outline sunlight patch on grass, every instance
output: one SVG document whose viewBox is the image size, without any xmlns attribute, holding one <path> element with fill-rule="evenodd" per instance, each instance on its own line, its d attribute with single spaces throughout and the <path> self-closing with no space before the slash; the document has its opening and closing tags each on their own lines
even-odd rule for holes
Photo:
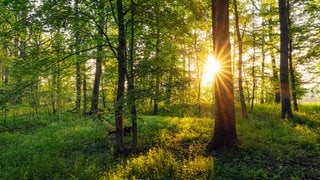
<svg viewBox="0 0 320 180">
<path fill-rule="evenodd" d="M 139 156 L 128 159 L 125 163 L 119 165 L 105 173 L 102 179 L 170 179 L 174 178 L 183 179 L 206 179 L 210 175 L 212 175 L 213 163 L 213 157 L 207 157 L 199 156 L 192 159 L 188 159 L 180 160 L 175 157 L 170 151 L 160 148 L 152 148 L 145 154 L 140 154 Z"/>
<path fill-rule="evenodd" d="M 296 125 L 295 128 L 294 128 L 298 135 L 298 139 L 297 139 L 299 143 L 302 147 L 302 148 L 306 148 L 310 149 L 311 148 L 315 148 L 316 146 L 314 145 L 319 143 L 319 133 L 317 133 L 313 131 L 308 127 L 303 125 Z"/>
</svg>

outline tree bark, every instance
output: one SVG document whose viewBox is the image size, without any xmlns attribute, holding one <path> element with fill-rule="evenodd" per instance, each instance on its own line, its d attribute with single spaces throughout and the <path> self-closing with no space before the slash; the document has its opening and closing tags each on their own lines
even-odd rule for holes
<svg viewBox="0 0 320 180">
<path fill-rule="evenodd" d="M 253 26 L 252 24 L 253 32 L 253 49 L 252 66 L 252 79 L 253 83 L 252 88 L 251 105 L 251 111 L 253 111 L 254 107 L 255 94 L 256 86 L 255 68 L 256 54 L 256 41 L 255 24 L 255 5 L 253 0 L 252 2 L 254 7 L 253 8 Z"/>
<path fill-rule="evenodd" d="M 102 70 L 102 54 L 103 48 L 100 42 L 99 43 L 97 47 L 97 54 L 95 70 L 95 76 L 93 89 L 92 93 L 91 106 L 89 114 L 92 115 L 96 115 L 98 112 L 99 98 L 100 86 Z M 98 33 L 100 38 L 103 38 L 103 33 L 101 29 L 99 27 L 98 32 L 100 33 Z"/>
<path fill-rule="evenodd" d="M 89 114 L 94 116 L 98 114 L 99 110 L 99 99 L 100 87 L 102 71 L 103 48 L 103 43 L 102 39 L 104 39 L 104 17 L 100 16 L 99 15 L 99 19 L 97 21 L 97 29 L 98 33 L 97 46 L 97 54 L 95 68 L 95 75 L 93 88 L 92 92 L 91 103 L 91 107 L 89 113 Z M 97 7 L 98 9 L 96 13 L 99 14 L 98 10 L 103 10 L 105 5 L 104 1 L 98 1 Z"/>
<path fill-rule="evenodd" d="M 132 144 L 132 148 L 133 152 L 136 152 L 137 148 L 137 139 L 138 141 L 137 132 L 137 112 L 136 107 L 135 88 L 135 82 L 134 63 L 134 0 L 131 0 L 131 32 L 130 51 L 130 56 L 128 65 L 129 65 L 128 83 L 129 99 L 130 109 L 132 125 L 132 133 L 133 137 Z"/>
<path fill-rule="evenodd" d="M 272 72 L 273 78 L 272 76 L 272 81 L 274 92 L 274 103 L 279 104 L 281 100 L 280 93 L 280 85 L 279 80 L 278 69 L 276 65 L 276 60 L 274 51 L 273 47 L 269 47 L 270 54 L 271 58 Z M 273 37 L 271 35 L 273 30 L 272 27 L 272 20 L 270 19 L 268 19 L 268 33 L 269 39 L 273 39 Z"/>
<path fill-rule="evenodd" d="M 282 106 L 281 117 L 291 119 L 293 116 L 291 108 L 290 97 L 289 79 L 288 64 L 288 46 L 289 42 L 288 41 L 289 37 L 288 30 L 288 14 L 286 2 L 285 0 L 278 0 L 279 5 L 280 27 L 280 74 L 281 96 L 281 104 Z"/>
<path fill-rule="evenodd" d="M 236 148 L 238 143 L 236 131 L 235 120 L 234 98 L 232 70 L 230 48 L 229 25 L 229 0 L 212 0 L 213 39 L 214 45 L 214 54 L 216 58 L 220 61 L 221 67 L 221 71 L 215 74 L 214 84 L 215 86 L 215 124 L 213 134 L 211 139 L 207 145 L 207 151 L 212 151 L 217 149 L 226 148 Z"/>
<path fill-rule="evenodd" d="M 239 90 L 239 94 L 241 106 L 241 110 L 242 118 L 249 119 L 246 106 L 243 89 L 243 85 L 242 83 L 243 79 L 242 74 L 242 39 L 239 27 L 239 18 L 237 6 L 237 1 L 235 0 L 232 2 L 234 3 L 235 15 L 235 23 L 237 36 L 238 46 L 238 53 L 239 58 L 238 63 L 238 74 L 239 78 L 238 82 Z"/>
<path fill-rule="evenodd" d="M 117 57 L 118 65 L 118 75 L 117 94 L 115 106 L 115 110 L 116 132 L 116 151 L 121 154 L 125 152 L 124 138 L 123 119 L 124 94 L 125 86 L 126 63 L 125 54 L 126 47 L 125 30 L 124 17 L 123 8 L 123 4 L 122 0 L 117 0 L 117 4 L 118 26 L 118 47 L 117 51 L 118 55 Z"/>
<path fill-rule="evenodd" d="M 76 13 L 76 20 L 75 24 L 76 28 L 75 35 L 75 41 L 76 59 L 76 109 L 77 113 L 80 113 L 81 111 L 81 65 L 79 57 L 80 55 L 79 49 L 80 43 L 80 37 L 78 29 L 78 22 L 79 18 L 78 7 L 78 0 L 75 0 L 75 4 L 74 6 Z"/>
<path fill-rule="evenodd" d="M 157 63 L 156 69 L 157 67 L 156 77 L 155 88 L 154 105 L 153 115 L 158 115 L 159 108 L 159 104 L 160 86 L 160 78 L 158 73 L 160 73 L 160 71 L 158 69 L 161 67 L 158 67 L 160 63 L 158 62 Z M 158 25 L 156 35 L 157 33 L 156 42 L 156 61 L 161 61 L 160 60 L 159 56 L 160 52 L 160 26 Z M 158 15 L 157 13 L 157 25 L 158 23 L 159 24 Z"/>
<path fill-rule="evenodd" d="M 297 99 L 296 82 L 295 77 L 295 73 L 293 64 L 292 55 L 292 38 L 291 31 L 289 28 L 289 45 L 288 49 L 289 53 L 289 69 L 291 81 L 292 96 L 294 109 L 296 111 L 300 110 L 299 109 Z M 287 4 L 288 22 L 288 26 L 290 29 L 291 25 L 290 12 L 290 7 L 289 0 L 287 0 Z"/>
</svg>

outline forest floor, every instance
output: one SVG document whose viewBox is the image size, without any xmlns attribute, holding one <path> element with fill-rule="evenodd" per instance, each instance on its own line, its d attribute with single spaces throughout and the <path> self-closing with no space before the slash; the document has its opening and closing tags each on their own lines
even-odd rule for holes
<svg viewBox="0 0 320 180">
<path fill-rule="evenodd" d="M 138 153 L 125 156 L 114 157 L 113 136 L 107 134 L 107 127 L 100 121 L 79 117 L 71 113 L 62 113 L 58 119 L 53 119 L 48 115 L 42 114 L 38 116 L 28 115 L 7 118 L 6 122 L 0 122 L 0 179 L 320 179 L 320 105 L 300 105 L 301 110 L 295 113 L 295 118 L 291 121 L 279 119 L 280 108 L 273 105 L 255 106 L 254 111 L 249 114 L 249 121 L 237 117 L 237 131 L 240 144 L 238 149 L 229 151 L 221 150 L 208 155 L 204 150 L 213 130 L 213 120 L 208 118 L 155 116 L 141 116 L 138 123 L 139 134 Z M 112 116 L 106 116 L 104 120 L 113 123 Z M 130 136 L 126 138 L 126 144 L 130 146 L 131 138 Z"/>
</svg>

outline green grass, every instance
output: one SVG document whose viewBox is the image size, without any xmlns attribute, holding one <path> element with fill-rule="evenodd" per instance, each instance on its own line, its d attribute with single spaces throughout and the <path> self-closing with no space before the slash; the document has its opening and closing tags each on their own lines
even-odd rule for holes
<svg viewBox="0 0 320 180">
<path fill-rule="evenodd" d="M 143 116 L 138 120 L 139 130 L 138 153 L 127 156 L 115 157 L 112 145 L 112 137 L 107 137 L 106 128 L 101 122 L 76 116 L 71 113 L 63 113 L 60 118 L 51 119 L 50 115 L 42 115 L 36 120 L 25 114 L 21 116 L 8 117 L 5 127 L 0 125 L 0 179 L 171 179 L 315 179 L 320 178 L 320 119 L 319 115 L 320 107 L 316 105 L 300 105 L 301 111 L 295 113 L 295 118 L 291 121 L 279 119 L 280 107 L 272 105 L 255 106 L 254 111 L 249 114 L 251 120 L 237 119 L 237 130 L 240 143 L 239 149 L 230 151 L 222 150 L 209 155 L 205 153 L 205 147 L 212 133 L 213 125 L 213 120 L 206 118 L 151 116 Z M 131 137 L 126 137 L 126 144 L 130 147 Z M 113 123 L 113 117 L 106 117 L 110 123 Z"/>
</svg>

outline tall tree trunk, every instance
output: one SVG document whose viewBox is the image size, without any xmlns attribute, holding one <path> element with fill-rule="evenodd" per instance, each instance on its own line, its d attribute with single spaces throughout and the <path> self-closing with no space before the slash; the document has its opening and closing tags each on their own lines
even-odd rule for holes
<svg viewBox="0 0 320 180">
<path fill-rule="evenodd" d="M 132 125 L 132 132 L 133 136 L 132 147 L 133 152 L 136 152 L 137 148 L 137 139 L 138 141 L 137 132 L 137 112 L 136 107 L 135 88 L 135 82 L 134 63 L 134 12 L 135 14 L 134 9 L 135 7 L 134 0 L 131 0 L 131 31 L 130 50 L 130 56 L 128 66 L 129 66 L 128 81 L 129 102 L 130 108 L 131 117 Z"/>
<path fill-rule="evenodd" d="M 292 96 L 293 100 L 294 110 L 297 111 L 299 110 L 298 105 L 297 98 L 296 83 L 293 63 L 292 58 L 292 36 L 290 28 L 291 28 L 290 10 L 290 7 L 289 0 L 287 0 L 287 4 L 288 18 L 289 36 L 289 44 L 288 51 L 289 51 L 288 55 L 289 59 L 289 69 L 291 81 Z"/>
<path fill-rule="evenodd" d="M 260 101 L 261 104 L 265 103 L 265 88 L 266 90 L 265 85 L 265 71 L 264 73 L 265 69 L 265 36 L 263 32 L 262 34 L 262 38 L 261 36 L 262 40 L 261 49 L 262 56 L 261 71 L 261 80 Z M 263 18 L 262 25 L 262 29 L 264 29 L 264 20 Z"/>
<path fill-rule="evenodd" d="M 102 52 L 103 48 L 101 44 L 100 43 L 97 47 L 97 54 L 95 72 L 94 85 L 93 87 L 91 103 L 90 113 L 88 114 L 95 115 L 98 113 L 99 98 L 100 86 L 102 70 Z M 102 38 L 103 35 L 101 31 L 99 29 L 99 36 Z"/>
<path fill-rule="evenodd" d="M 115 106 L 115 110 L 116 132 L 116 149 L 117 153 L 121 153 L 120 154 L 125 152 L 124 136 L 123 121 L 123 114 L 124 98 L 125 84 L 126 64 L 125 53 L 126 47 L 125 30 L 124 17 L 123 8 L 123 4 L 122 0 L 117 0 L 117 4 L 118 24 L 118 47 L 117 51 L 118 55 L 117 57 L 118 63 L 118 75 L 117 96 Z"/>
<path fill-rule="evenodd" d="M 283 118 L 287 118 L 291 119 L 293 116 L 291 108 L 290 97 L 289 79 L 288 64 L 288 46 L 289 42 L 288 41 L 289 37 L 288 24 L 288 14 L 286 2 L 285 0 L 278 0 L 279 6 L 280 26 L 280 45 L 281 43 L 280 50 L 280 74 L 281 94 L 281 102 L 282 108 L 281 117 Z"/>
<path fill-rule="evenodd" d="M 270 54 L 271 58 L 272 72 L 272 83 L 274 91 L 274 102 L 277 104 L 279 104 L 281 100 L 280 93 L 280 85 L 279 80 L 278 69 L 276 65 L 276 60 L 275 53 L 273 47 L 269 47 Z M 268 19 L 268 33 L 269 39 L 273 39 L 272 35 L 271 35 L 273 30 L 272 27 L 272 20 L 270 19 Z"/>
<path fill-rule="evenodd" d="M 160 87 L 160 78 L 159 71 L 157 71 L 156 74 L 155 90 L 154 101 L 154 108 L 153 115 L 158 115 L 159 107 L 159 103 Z M 156 31 L 157 36 L 156 37 L 156 61 L 161 61 L 160 60 L 159 56 L 160 52 L 160 27 L 158 26 Z M 155 68 L 159 69 L 161 67 L 158 67 L 160 63 L 158 62 L 157 63 L 157 67 Z M 158 19 L 158 17 L 156 18 Z M 158 20 L 156 21 L 158 22 Z M 160 23 L 156 23 L 158 24 Z"/>
<path fill-rule="evenodd" d="M 252 24 L 253 32 L 253 49 L 252 66 L 252 82 L 253 80 L 252 88 L 251 105 L 251 111 L 253 111 L 254 105 L 255 96 L 256 84 L 255 69 L 256 53 L 256 40 L 255 23 L 255 5 L 253 0 L 252 2 L 254 7 L 253 8 L 253 26 Z"/>
<path fill-rule="evenodd" d="M 233 87 L 233 83 L 232 70 L 230 49 L 229 24 L 229 0 L 212 0 L 212 12 L 214 52 L 216 59 L 220 61 L 221 67 L 221 71 L 215 74 L 214 82 L 215 88 L 215 122 L 214 129 L 212 137 L 207 145 L 207 150 L 210 151 L 217 149 L 224 148 L 233 148 L 237 147 L 238 142 L 237 138 L 235 122 L 234 96 Z"/>
<path fill-rule="evenodd" d="M 235 23 L 237 36 L 238 46 L 238 53 L 239 58 L 238 67 L 238 74 L 239 78 L 238 82 L 239 90 L 239 94 L 241 106 L 242 118 L 248 119 L 249 118 L 248 116 L 245 99 L 244 96 L 243 87 L 242 80 L 243 82 L 242 71 L 242 39 L 239 27 L 239 18 L 237 6 L 237 1 L 235 0 L 232 2 L 234 3 L 235 15 Z"/>
<path fill-rule="evenodd" d="M 75 0 L 74 4 L 75 3 L 74 7 L 76 12 L 76 20 L 75 24 L 76 28 L 75 29 L 75 41 L 76 59 L 76 109 L 77 113 L 80 113 L 81 111 L 81 65 L 79 57 L 80 55 L 79 49 L 80 43 L 80 37 L 78 29 L 79 28 L 78 25 L 79 16 L 78 9 L 78 0 Z"/>
<path fill-rule="evenodd" d="M 102 69 L 102 60 L 103 48 L 101 40 L 102 39 L 104 38 L 104 31 L 103 33 L 104 27 L 104 22 L 103 17 L 100 17 L 98 24 L 99 27 L 97 28 L 98 32 L 98 36 L 97 53 L 95 71 L 94 85 L 93 88 L 91 102 L 91 106 L 89 114 L 92 115 L 97 115 L 97 114 L 99 111 L 99 96 L 101 79 Z M 105 8 L 104 7 L 104 3 L 101 1 L 98 6 L 101 9 Z"/>
</svg>

